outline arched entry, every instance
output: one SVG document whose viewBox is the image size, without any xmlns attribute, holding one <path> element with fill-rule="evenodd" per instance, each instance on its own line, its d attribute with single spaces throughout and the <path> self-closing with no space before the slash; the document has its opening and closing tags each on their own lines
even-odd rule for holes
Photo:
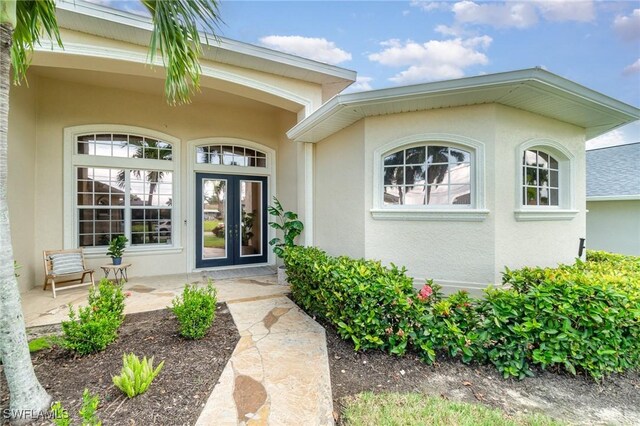
<svg viewBox="0 0 640 426">
<path fill-rule="evenodd" d="M 190 159 L 193 170 L 194 215 L 193 240 L 195 257 L 194 262 L 195 268 L 203 268 L 266 263 L 270 261 L 270 251 L 268 247 L 269 233 L 267 207 L 271 191 L 274 156 L 273 150 L 253 142 L 231 138 L 209 138 L 191 142 L 189 147 L 192 152 Z"/>
</svg>

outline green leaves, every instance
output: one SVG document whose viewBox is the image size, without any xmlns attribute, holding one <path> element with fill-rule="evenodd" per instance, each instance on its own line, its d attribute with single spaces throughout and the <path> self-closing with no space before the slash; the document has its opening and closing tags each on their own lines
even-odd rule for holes
<svg viewBox="0 0 640 426">
<path fill-rule="evenodd" d="M 141 0 L 151 14 L 154 26 L 150 42 L 149 58 L 152 63 L 159 50 L 166 69 L 165 91 L 167 100 L 170 104 L 181 104 L 190 102 L 190 95 L 199 89 L 201 69 L 199 59 L 203 51 L 200 34 L 198 30 L 199 25 L 210 31 L 213 39 L 221 21 L 218 10 L 218 2 L 214 0 Z M 205 34 L 205 40 L 209 40 Z"/>
<path fill-rule="evenodd" d="M 177 318 L 180 325 L 179 331 L 182 336 L 189 339 L 200 339 L 204 337 L 214 322 L 217 299 L 217 292 L 211 281 L 203 288 L 199 288 L 195 285 L 186 285 L 181 296 L 175 298 L 172 302 L 171 310 Z"/>
<path fill-rule="evenodd" d="M 284 249 L 287 247 L 291 247 L 295 246 L 295 239 L 304 231 L 304 226 L 302 222 L 298 220 L 298 214 L 288 211 L 285 212 L 282 205 L 276 197 L 274 197 L 273 205 L 268 206 L 268 210 L 271 215 L 276 217 L 276 221 L 269 222 L 269 227 L 283 232 L 283 239 L 277 237 L 270 240 L 269 243 L 273 248 L 274 253 L 281 258 L 284 256 Z"/>
<path fill-rule="evenodd" d="M 16 22 L 13 34 L 13 42 L 11 48 L 11 63 L 14 74 L 13 77 L 15 84 L 19 84 L 25 79 L 27 70 L 31 60 L 30 55 L 37 44 L 40 44 L 40 39 L 43 33 L 47 35 L 49 39 L 55 41 L 59 47 L 62 47 L 62 42 L 60 36 L 56 17 L 54 0 L 19 0 L 15 3 L 16 11 Z"/>
<path fill-rule="evenodd" d="M 136 355 L 132 353 L 130 354 L 123 354 L 123 367 L 119 376 L 112 376 L 113 384 L 130 398 L 145 393 L 152 382 L 159 373 L 163 367 L 165 361 L 162 361 L 154 370 L 153 365 L 153 356 L 149 361 L 145 356 L 141 361 Z"/>
</svg>

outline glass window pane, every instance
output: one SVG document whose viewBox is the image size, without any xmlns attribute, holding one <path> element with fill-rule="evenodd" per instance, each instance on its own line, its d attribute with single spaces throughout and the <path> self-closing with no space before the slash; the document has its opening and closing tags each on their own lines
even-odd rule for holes
<svg viewBox="0 0 640 426">
<path fill-rule="evenodd" d="M 551 170 L 550 173 L 550 186 L 553 187 L 557 188 L 559 186 L 558 175 L 558 171 L 554 170 Z"/>
<path fill-rule="evenodd" d="M 525 177 L 524 184 L 534 186 L 532 185 L 537 185 L 537 169 L 535 168 L 526 167 L 525 170 Z"/>
<path fill-rule="evenodd" d="M 427 171 L 427 184 L 433 184 L 448 183 L 449 163 L 441 164 L 429 165 Z"/>
<path fill-rule="evenodd" d="M 227 197 L 227 181 L 215 179 L 203 179 L 202 184 L 202 203 L 202 210 L 203 214 L 202 221 L 202 255 L 203 259 L 223 258 L 227 257 L 226 231 L 225 228 L 226 218 L 228 214 Z"/>
<path fill-rule="evenodd" d="M 470 185 L 450 185 L 450 204 L 455 205 L 471 205 L 471 189 Z"/>
<path fill-rule="evenodd" d="M 538 189 L 539 199 L 539 205 L 544 206 L 548 206 L 549 204 L 549 199 L 550 197 L 549 190 L 547 187 L 543 187 Z"/>
<path fill-rule="evenodd" d="M 537 163 L 537 156 L 536 151 L 526 150 L 524 153 L 523 159 L 523 163 L 524 165 L 535 166 Z"/>
<path fill-rule="evenodd" d="M 425 166 L 407 166 L 405 174 L 405 184 L 423 184 L 424 186 L 425 180 Z"/>
<path fill-rule="evenodd" d="M 240 180 L 240 199 L 241 221 L 240 225 L 241 231 L 241 256 L 256 256 L 262 254 L 262 233 L 264 224 L 262 222 L 262 182 L 258 181 Z"/>
<path fill-rule="evenodd" d="M 425 203 L 426 195 L 425 190 L 425 186 L 421 185 L 414 186 L 407 186 L 404 199 L 404 205 L 424 205 Z"/>
<path fill-rule="evenodd" d="M 559 190 L 557 189 L 550 189 L 550 205 L 555 206 L 559 206 Z"/>
<path fill-rule="evenodd" d="M 542 168 L 548 168 L 549 162 L 549 158 L 548 154 L 544 153 L 545 152 L 538 151 L 538 166 Z"/>
<path fill-rule="evenodd" d="M 256 166 L 259 167 L 265 168 L 266 166 L 266 158 L 257 158 L 257 161 Z"/>
<path fill-rule="evenodd" d="M 384 186 L 384 192 L 383 201 L 385 205 L 398 205 L 403 204 L 403 187 L 399 186 Z"/>
<path fill-rule="evenodd" d="M 389 155 L 385 157 L 384 161 L 384 165 L 400 165 L 404 163 L 404 150 L 402 150 L 395 153 Z"/>
<path fill-rule="evenodd" d="M 414 148 L 410 148 L 406 150 L 406 164 L 423 164 L 425 161 L 425 147 L 416 147 Z"/>
<path fill-rule="evenodd" d="M 549 184 L 549 171 L 546 169 L 539 169 L 538 171 L 539 185 L 544 186 L 548 186 Z"/>
<path fill-rule="evenodd" d="M 470 184 L 471 180 L 470 169 L 470 163 L 456 163 L 451 165 L 449 169 L 449 184 Z"/>
<path fill-rule="evenodd" d="M 427 205 L 449 205 L 449 185 L 429 185 L 426 190 L 427 194 Z"/>
<path fill-rule="evenodd" d="M 471 159 L 470 153 L 469 152 L 457 149 L 451 148 L 450 151 L 450 159 L 449 157 L 450 162 L 455 163 L 470 163 Z"/>
<path fill-rule="evenodd" d="M 449 163 L 449 148 L 441 146 L 429 146 L 428 149 L 427 163 Z"/>
<path fill-rule="evenodd" d="M 266 158 L 266 154 L 262 152 L 258 151 L 256 151 L 257 157 L 260 158 Z"/>
<path fill-rule="evenodd" d="M 524 200 L 526 205 L 537 205 L 537 199 L 538 193 L 537 188 L 533 187 L 525 187 L 525 189 Z"/>
<path fill-rule="evenodd" d="M 404 166 L 397 166 L 395 167 L 384 167 L 384 185 L 400 185 L 404 183 Z"/>
</svg>

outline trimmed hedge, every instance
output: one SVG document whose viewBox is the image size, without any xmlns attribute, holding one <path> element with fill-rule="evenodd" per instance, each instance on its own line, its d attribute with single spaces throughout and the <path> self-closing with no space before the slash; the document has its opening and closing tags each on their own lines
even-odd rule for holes
<svg viewBox="0 0 640 426">
<path fill-rule="evenodd" d="M 532 374 L 532 366 L 576 373 L 584 372 L 597 379 L 611 373 L 640 368 L 640 259 L 589 252 L 588 261 L 554 268 L 525 268 L 504 273 L 505 288 L 487 288 L 485 298 L 477 300 L 462 291 L 443 299 L 438 287 L 429 281 L 417 294 L 404 268 L 382 266 L 380 262 L 346 257 L 331 257 L 317 248 L 287 248 L 284 258 L 294 300 L 308 312 L 322 317 L 334 325 L 342 338 L 352 340 L 356 350 L 381 349 L 400 356 L 410 347 L 426 362 L 434 362 L 437 352 L 460 358 L 464 362 L 476 361 L 491 363 L 506 377 L 524 377 Z"/>
</svg>

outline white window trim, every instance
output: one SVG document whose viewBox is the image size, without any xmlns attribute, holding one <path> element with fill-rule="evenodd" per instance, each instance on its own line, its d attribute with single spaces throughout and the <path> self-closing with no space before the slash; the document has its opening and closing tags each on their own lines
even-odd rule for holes
<svg viewBox="0 0 640 426">
<path fill-rule="evenodd" d="M 172 221 L 174 225 L 172 231 L 172 245 L 154 247 L 150 246 L 128 246 L 126 252 L 132 254 L 175 253 L 182 251 L 181 242 L 181 217 L 180 184 L 180 139 L 155 130 L 134 126 L 111 124 L 98 124 L 68 127 L 64 129 L 63 178 L 63 214 L 64 218 L 63 239 L 63 248 L 68 249 L 78 248 L 78 219 L 76 189 L 76 167 L 133 168 L 163 170 L 172 171 L 173 194 L 172 199 Z M 87 133 L 114 133 L 135 134 L 158 139 L 172 144 L 172 161 L 147 159 L 120 158 L 84 155 L 75 154 L 76 136 Z M 107 247 L 87 247 L 83 249 L 89 258 L 99 257 L 106 254 Z M 125 230 L 129 225 L 125 221 Z M 123 167 L 123 159 L 127 165 Z"/>
<path fill-rule="evenodd" d="M 575 172 L 575 155 L 558 141 L 544 138 L 535 138 L 523 142 L 516 151 L 516 166 L 517 173 L 516 180 L 516 205 L 514 211 L 516 221 L 548 221 L 571 220 L 580 212 L 575 207 L 575 194 L 574 185 L 576 181 Z M 522 201 L 523 185 L 523 160 L 524 152 L 531 149 L 538 149 L 551 155 L 559 162 L 559 206 L 525 206 Z"/>
<path fill-rule="evenodd" d="M 483 142 L 460 135 L 443 133 L 422 133 L 400 138 L 382 146 L 374 151 L 373 166 L 373 206 L 370 210 L 372 217 L 379 220 L 412 220 L 435 221 L 481 221 L 485 220 L 490 211 L 485 208 L 485 146 Z M 431 145 L 442 143 L 449 146 L 462 148 L 470 152 L 473 171 L 471 178 L 471 206 L 422 206 L 418 208 L 414 206 L 384 206 L 383 201 L 383 157 L 387 154 L 402 148 L 420 145 Z"/>
<path fill-rule="evenodd" d="M 268 176 L 267 195 L 267 205 L 271 205 L 271 201 L 276 192 L 276 151 L 265 145 L 249 140 L 230 137 L 210 137 L 187 141 L 186 147 L 189 153 L 185 156 L 187 175 L 187 208 L 185 224 L 187 233 L 185 243 L 190 249 L 186 249 L 187 257 L 187 268 L 193 272 L 212 268 L 195 268 L 196 256 L 195 252 L 196 228 L 196 201 L 195 197 L 196 179 L 196 173 L 212 173 L 253 176 Z M 259 150 L 266 153 L 266 167 L 254 167 L 223 165 L 216 165 L 196 162 L 196 147 L 208 145 L 234 145 Z M 267 263 L 251 264 L 251 266 L 270 265 L 275 265 L 276 259 L 272 250 L 268 247 Z M 268 242 L 276 236 L 275 230 L 268 226 Z M 233 266 L 218 267 L 214 269 L 230 269 L 246 267 L 248 265 L 231 265 Z"/>
</svg>

